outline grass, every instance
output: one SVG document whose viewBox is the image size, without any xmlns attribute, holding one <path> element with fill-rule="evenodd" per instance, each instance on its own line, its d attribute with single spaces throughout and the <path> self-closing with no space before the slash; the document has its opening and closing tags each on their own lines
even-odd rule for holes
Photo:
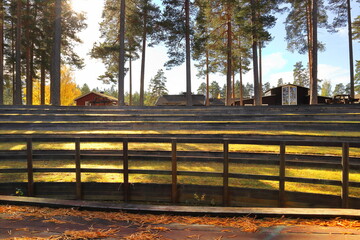
<svg viewBox="0 0 360 240">
<path fill-rule="evenodd" d="M 286 153 L 291 154 L 304 154 L 328 156 L 341 156 L 342 152 L 342 149 L 338 147 L 330 147 L 318 146 L 314 147 L 310 146 L 286 146 Z M 239 144 L 229 144 L 229 151 L 232 152 L 266 153 L 279 153 L 279 146 L 273 145 L 261 145 Z M 220 152 L 224 150 L 222 144 L 177 144 L 177 151 L 209 151 Z M 162 151 L 171 151 L 171 143 L 129 143 L 129 150 L 140 150 L 149 151 L 153 150 Z M 33 150 L 75 150 L 75 144 L 73 143 L 33 143 Z M 81 150 L 122 150 L 122 143 L 81 143 Z M 26 150 L 26 143 L 16 142 L 18 143 L 0 143 L 0 150 L 12 150 L 17 151 L 22 150 Z M 360 148 L 351 148 L 350 153 L 350 157 L 360 157 Z"/>
<path fill-rule="evenodd" d="M 308 178 L 332 180 L 341 180 L 341 171 L 317 168 L 286 167 L 286 176 L 300 178 Z M 261 175 L 278 176 L 279 173 L 278 166 L 270 165 L 261 165 L 230 163 L 230 173 L 235 173 Z M 313 193 L 336 195 L 340 195 L 341 191 L 340 187 L 315 184 L 307 184 L 290 182 L 286 182 L 286 190 L 291 191 Z M 222 172 L 224 166 L 220 163 L 183 162 L 178 162 L 178 171 L 211 172 Z M 279 182 L 275 181 L 241 179 L 230 179 L 229 183 L 231 187 L 237 187 L 276 190 Z M 134 183 L 148 183 L 171 184 L 171 175 L 135 174 L 130 174 L 129 182 Z M 35 173 L 34 178 L 35 182 L 75 182 L 75 173 Z M 123 182 L 123 175 L 115 173 L 82 173 L 82 182 Z M 171 170 L 171 163 L 159 161 L 129 161 L 129 168 L 139 170 Z M 190 184 L 220 186 L 223 184 L 221 177 L 198 177 L 178 176 L 178 180 L 179 184 Z M 103 161 L 83 160 L 81 166 L 83 168 L 108 169 L 122 169 L 122 165 L 121 161 Z M 34 168 L 75 168 L 73 161 L 68 161 L 53 160 L 51 161 L 34 161 Z M 0 174 L 0 182 L 27 182 L 27 174 Z M 2 165 L 2 169 L 19 168 L 26 168 L 26 163 L 17 161 L 5 161 Z M 360 172 L 354 170 L 350 175 L 350 181 L 360 182 Z M 356 188 L 350 188 L 350 196 L 355 197 L 360 197 L 360 189 Z"/>
<path fill-rule="evenodd" d="M 324 179 L 341 181 L 341 171 L 328 169 L 316 168 L 286 167 L 286 177 Z M 279 173 L 278 166 L 268 165 L 258 165 L 230 163 L 230 173 L 278 176 Z M 341 191 L 340 187 L 315 184 L 309 184 L 286 182 L 286 190 L 300 192 L 340 195 Z M 305 154 L 327 156 L 341 156 L 342 152 L 341 148 L 335 147 L 321 147 L 287 146 L 285 151 L 290 154 Z M 222 172 L 223 165 L 219 163 L 210 162 L 178 162 L 178 171 L 213 172 Z M 279 146 L 239 144 L 229 144 L 229 152 L 270 153 L 279 154 Z M 241 187 L 263 189 L 278 189 L 278 182 L 274 181 L 239 179 L 230 179 L 229 184 L 233 187 Z M 35 173 L 34 178 L 35 182 L 75 182 L 75 173 Z M 129 166 L 130 169 L 150 170 L 171 170 L 171 163 L 158 161 L 130 161 Z M 140 174 L 131 174 L 129 179 L 131 183 L 162 183 L 167 184 L 171 183 L 171 176 L 162 175 Z M 90 173 L 82 173 L 82 182 L 123 182 L 122 174 L 110 173 L 106 174 Z M 222 178 L 212 177 L 195 177 L 179 176 L 177 181 L 181 184 L 192 184 L 222 186 Z M 223 144 L 177 144 L 177 151 L 194 151 L 219 152 L 223 151 Z M 158 151 L 171 151 L 171 144 L 167 143 L 129 143 L 129 150 Z M 86 168 L 122 169 L 122 161 L 99 161 L 83 160 L 81 167 Z M 54 160 L 50 161 L 34 161 L 34 168 L 75 168 L 75 161 L 65 160 Z M 75 150 L 75 143 L 53 143 L 34 143 L 33 150 Z M 122 150 L 122 143 L 81 143 L 81 150 Z M 0 182 L 27 182 L 27 174 L 0 174 Z M 19 142 L 17 143 L 0 143 L 0 150 L 10 150 L 15 151 L 26 150 L 26 144 Z M 1 166 L 2 169 L 20 168 L 26 168 L 26 162 L 12 161 L 4 161 Z M 350 174 L 350 181 L 356 182 L 360 182 L 360 172 L 353 170 Z M 350 148 L 350 156 L 360 158 L 360 149 L 356 148 Z M 350 188 L 350 196 L 355 197 L 360 197 L 360 189 L 356 188 Z"/>
</svg>

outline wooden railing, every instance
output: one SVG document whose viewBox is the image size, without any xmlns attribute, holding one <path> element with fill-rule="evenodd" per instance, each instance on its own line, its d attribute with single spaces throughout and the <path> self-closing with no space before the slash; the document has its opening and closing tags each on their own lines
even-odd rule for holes
<svg viewBox="0 0 360 240">
<path fill-rule="evenodd" d="M 4 169 L 0 167 L 0 174 L 27 173 L 27 180 L 26 195 L 31 196 L 38 196 L 37 184 L 34 180 L 34 173 L 75 173 L 76 178 L 75 189 L 75 199 L 87 199 L 84 188 L 87 183 L 82 181 L 81 173 L 117 173 L 123 175 L 123 181 L 119 182 L 122 187 L 117 199 L 127 202 L 132 201 L 132 185 L 129 181 L 129 174 L 150 174 L 171 176 L 170 188 L 162 185 L 161 192 L 172 191 L 164 194 L 169 194 L 169 202 L 174 204 L 183 203 L 180 195 L 189 194 L 180 189 L 181 185 L 178 181 L 178 176 L 196 177 L 211 177 L 222 178 L 222 186 L 215 189 L 222 200 L 222 206 L 228 206 L 239 205 L 233 203 L 233 199 L 239 196 L 239 192 L 248 190 L 229 187 L 229 179 L 245 179 L 278 181 L 278 189 L 270 193 L 277 193 L 278 197 L 270 199 L 277 202 L 276 206 L 283 207 L 289 206 L 288 202 L 294 202 L 296 198 L 301 198 L 295 193 L 290 193 L 285 190 L 286 183 L 291 182 L 328 185 L 341 187 L 341 196 L 327 196 L 329 199 L 334 198 L 334 204 L 329 206 L 338 206 L 337 199 L 340 197 L 341 208 L 355 208 L 360 206 L 360 196 L 349 198 L 349 187 L 360 188 L 360 182 L 349 182 L 349 170 L 360 170 L 360 158 L 350 158 L 354 161 L 349 163 L 349 147 L 360 148 L 360 142 L 358 138 L 309 137 L 293 136 L 240 136 L 228 138 L 223 138 L 218 135 L 189 135 L 172 137 L 165 135 L 143 136 L 139 135 L 126 136 L 122 135 L 106 136 L 84 136 L 54 135 L 22 136 L 0 135 L 0 144 L 6 142 L 26 142 L 26 155 L 27 169 Z M 326 146 L 341 147 L 342 151 L 341 162 L 341 168 L 342 176 L 341 180 L 327 180 L 323 179 L 286 177 L 287 157 L 286 146 Z M 229 144 L 248 144 L 275 145 L 279 146 L 279 154 L 269 154 L 269 156 L 259 160 L 254 164 L 277 164 L 279 171 L 279 176 L 236 173 L 230 171 L 229 162 L 249 162 L 249 160 L 233 159 L 231 155 L 236 153 L 229 152 Z M 176 146 L 180 143 L 222 144 L 222 161 L 214 160 L 222 163 L 223 172 L 178 171 L 179 153 Z M 171 160 L 171 170 L 142 170 L 129 168 L 129 160 L 134 151 L 129 151 L 128 143 L 167 143 L 171 144 L 168 154 L 162 161 Z M 33 144 L 41 142 L 71 142 L 75 145 L 73 152 L 75 168 L 34 168 L 34 155 Z M 118 155 L 111 157 L 123 162 L 123 169 L 94 169 L 82 168 L 81 163 L 84 150 L 81 150 L 81 144 L 89 142 L 115 142 L 122 143 L 122 150 L 116 151 Z M 15 186 L 20 183 L 2 183 L 0 187 L 0 194 L 8 194 L 8 184 Z M 313 162 L 303 162 L 303 165 L 313 164 L 320 167 L 323 163 L 317 163 L 315 159 Z M 317 199 L 306 204 L 315 206 L 319 204 Z M 258 194 L 267 192 L 261 189 L 250 191 Z M 289 164 L 300 164 L 301 160 L 297 161 L 289 161 Z M 3 150 L 0 154 L 2 161 L 6 158 Z M 12 159 L 23 159 L 22 154 L 17 157 L 12 155 Z M 213 186 L 202 185 L 200 189 L 212 188 Z M 331 162 L 335 167 L 339 163 Z M 326 206 L 327 202 L 323 202 L 321 206 Z M 252 205 L 248 201 L 245 205 Z M 153 190 L 148 188 L 147 193 Z"/>
</svg>

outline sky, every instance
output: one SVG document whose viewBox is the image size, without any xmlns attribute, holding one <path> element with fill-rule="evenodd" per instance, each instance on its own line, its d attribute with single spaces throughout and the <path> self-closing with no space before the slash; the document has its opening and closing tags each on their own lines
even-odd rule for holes
<svg viewBox="0 0 360 240">
<path fill-rule="evenodd" d="M 91 89 L 98 87 L 99 89 L 109 88 L 111 85 L 105 85 L 96 78 L 105 72 L 105 68 L 101 61 L 89 58 L 89 53 L 95 41 L 101 41 L 99 29 L 99 25 L 103 8 L 104 0 L 71 0 L 73 9 L 78 12 L 84 12 L 87 17 L 87 21 L 88 28 L 79 34 L 80 38 L 83 39 L 83 43 L 76 46 L 75 50 L 79 55 L 85 59 L 86 67 L 82 70 L 78 70 L 74 71 L 74 77 L 76 82 L 80 87 L 86 82 Z M 276 26 L 270 30 L 274 40 L 263 49 L 263 83 L 270 82 L 271 86 L 276 86 L 279 78 L 284 78 L 284 83 L 293 82 L 293 69 L 296 62 L 301 61 L 305 67 L 307 63 L 307 55 L 301 55 L 297 53 L 292 53 L 286 50 L 285 31 L 284 23 L 286 15 L 279 15 Z M 319 40 L 326 44 L 326 50 L 323 52 L 319 52 L 319 66 L 318 73 L 319 79 L 331 81 L 333 90 L 336 84 L 341 83 L 345 85 L 349 82 L 349 71 L 348 48 L 347 28 L 345 28 L 334 34 L 329 34 L 323 29 L 318 29 Z M 186 91 L 186 73 L 185 64 L 167 71 L 163 65 L 167 60 L 166 47 L 161 44 L 152 48 L 147 48 L 145 79 L 145 86 L 148 86 L 151 78 L 154 77 L 159 69 L 163 69 L 167 80 L 166 86 L 170 94 L 177 94 Z M 139 92 L 140 72 L 140 60 L 133 62 L 133 92 Z M 196 68 L 192 66 L 192 92 L 196 93 L 200 84 L 206 80 L 200 79 L 196 76 Z M 222 86 L 226 83 L 226 76 L 216 74 L 210 76 L 210 81 L 216 81 Z M 354 60 L 360 60 L 360 43 L 353 40 Z M 352 17 L 354 18 L 360 14 L 360 4 L 352 0 Z M 244 85 L 248 82 L 253 83 L 252 71 L 244 75 Z M 129 90 L 129 77 L 126 75 L 125 84 L 125 91 Z M 155 2 L 160 2 L 160 0 L 155 0 Z M 235 78 L 238 80 L 239 76 Z"/>
</svg>

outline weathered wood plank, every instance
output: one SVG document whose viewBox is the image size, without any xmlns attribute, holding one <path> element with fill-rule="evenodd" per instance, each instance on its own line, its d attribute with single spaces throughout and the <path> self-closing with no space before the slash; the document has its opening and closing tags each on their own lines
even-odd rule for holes
<svg viewBox="0 0 360 240">
<path fill-rule="evenodd" d="M 28 195 L 29 197 L 33 197 L 34 195 L 34 184 L 33 165 L 33 149 L 32 140 L 33 139 L 29 138 L 27 140 L 27 166 L 28 184 Z"/>
<path fill-rule="evenodd" d="M 342 192 L 341 190 L 342 206 L 344 208 L 349 208 L 349 143 L 343 143 L 342 152 Z"/>
<path fill-rule="evenodd" d="M 229 199 L 230 201 L 229 194 L 229 142 L 226 140 L 224 140 L 223 147 L 224 154 L 223 169 L 223 205 L 225 206 L 229 206 L 230 204 Z"/>
<path fill-rule="evenodd" d="M 129 140 L 125 139 L 123 141 L 123 187 L 124 197 L 124 201 L 127 202 L 130 200 L 129 177 L 129 173 L 128 154 L 128 141 Z"/>
<path fill-rule="evenodd" d="M 285 207 L 285 185 L 286 161 L 286 146 L 284 142 L 283 141 L 280 145 L 280 155 L 279 174 L 279 207 Z"/>
<path fill-rule="evenodd" d="M 172 203 L 177 203 L 178 199 L 177 180 L 177 146 L 176 139 L 173 139 L 172 142 L 172 180 L 172 191 L 171 195 Z"/>
<path fill-rule="evenodd" d="M 75 158 L 76 176 L 76 197 L 79 201 L 80 200 L 82 199 L 82 190 L 81 173 L 81 167 L 80 150 L 80 138 L 76 138 L 75 141 Z"/>
</svg>

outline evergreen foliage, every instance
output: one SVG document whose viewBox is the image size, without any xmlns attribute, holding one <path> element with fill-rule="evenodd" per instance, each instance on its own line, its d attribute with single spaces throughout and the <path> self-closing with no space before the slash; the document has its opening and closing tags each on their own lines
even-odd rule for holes
<svg viewBox="0 0 360 240">
<path fill-rule="evenodd" d="M 161 68 L 154 77 L 150 80 L 149 90 L 150 96 L 148 105 L 155 105 L 156 102 L 158 98 L 164 95 L 168 95 L 168 91 L 166 87 L 167 78 L 166 78 L 163 70 Z"/>
<path fill-rule="evenodd" d="M 310 80 L 309 82 L 309 76 L 308 69 L 306 69 L 303 65 L 301 61 L 299 62 L 298 62 L 294 65 L 293 74 L 294 80 L 293 84 L 305 87 L 309 87 Z"/>
<path fill-rule="evenodd" d="M 44 96 L 45 83 L 46 79 L 50 79 L 53 50 L 54 35 L 55 5 L 55 0 L 44 1 L 32 0 L 23 0 L 17 1 L 3 0 L 0 5 L 3 9 L 2 13 L 4 19 L 2 28 L 3 34 L 3 56 L 4 63 L 3 70 L 3 77 L 4 91 L 0 93 L 0 97 L 4 92 L 4 104 L 13 104 L 13 97 L 16 93 L 16 102 L 20 100 L 20 104 L 24 103 L 26 99 L 27 104 L 35 104 L 31 92 L 33 86 L 32 83 L 41 79 L 40 93 Z M 62 35 L 61 48 L 62 60 L 61 64 L 70 66 L 81 69 L 84 65 L 84 61 L 74 51 L 74 46 L 82 41 L 76 34 L 86 27 L 84 14 L 74 12 L 71 8 L 69 1 L 61 1 L 63 10 L 62 19 Z M 14 92 L 12 87 L 16 79 L 16 72 L 19 72 L 20 81 L 19 88 Z M 15 46 L 18 41 L 20 51 L 18 55 L 18 62 L 20 66 L 16 67 L 16 55 Z M 16 28 L 19 24 L 19 36 L 20 40 L 16 41 Z M 21 80 L 26 80 L 26 87 Z M 24 93 L 28 93 L 25 99 Z M 20 25 L 16 20 L 20 20 Z"/>
</svg>

